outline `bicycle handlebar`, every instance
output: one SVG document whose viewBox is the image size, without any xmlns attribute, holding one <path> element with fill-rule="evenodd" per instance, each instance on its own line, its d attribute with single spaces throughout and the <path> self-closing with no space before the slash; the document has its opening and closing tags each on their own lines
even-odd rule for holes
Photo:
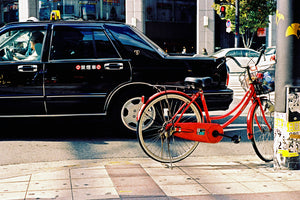
<svg viewBox="0 0 300 200">
<path fill-rule="evenodd" d="M 258 65 L 259 61 L 260 63 L 261 58 L 265 51 L 266 47 L 265 45 L 261 45 L 263 46 L 258 50 L 260 51 L 260 55 L 256 63 L 255 62 L 255 66 Z"/>
<path fill-rule="evenodd" d="M 240 63 L 235 57 L 231 56 L 224 56 L 226 62 L 227 57 L 228 58 L 229 58 L 233 60 L 240 68 L 249 68 L 249 65 L 248 65 L 245 67 L 243 67 Z M 256 63 L 255 62 L 255 66 L 259 64 L 257 63 L 259 63 L 261 59 L 263 54 L 264 54 L 266 47 L 264 44 L 259 50 L 260 52 L 260 54 Z"/>
</svg>

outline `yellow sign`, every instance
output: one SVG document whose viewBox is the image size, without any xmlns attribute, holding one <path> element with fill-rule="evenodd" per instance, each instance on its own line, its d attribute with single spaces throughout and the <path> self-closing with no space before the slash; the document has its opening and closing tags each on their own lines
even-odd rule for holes
<svg viewBox="0 0 300 200">
<path fill-rule="evenodd" d="M 50 15 L 50 20 L 57 20 L 61 19 L 60 11 L 58 10 L 52 10 L 51 14 Z"/>
<path fill-rule="evenodd" d="M 292 139 L 300 139 L 300 135 L 292 134 L 291 134 L 288 136 Z"/>
<path fill-rule="evenodd" d="M 287 122 L 287 131 L 290 132 L 299 132 L 300 130 L 300 121 L 295 121 L 297 122 Z"/>
<path fill-rule="evenodd" d="M 278 152 L 280 155 L 281 153 L 283 157 L 295 157 L 299 156 L 298 152 L 290 153 L 289 150 L 285 150 L 279 149 Z"/>
<path fill-rule="evenodd" d="M 275 122 L 274 127 L 277 128 L 283 129 L 284 125 L 284 119 L 279 118 L 275 118 Z"/>
</svg>

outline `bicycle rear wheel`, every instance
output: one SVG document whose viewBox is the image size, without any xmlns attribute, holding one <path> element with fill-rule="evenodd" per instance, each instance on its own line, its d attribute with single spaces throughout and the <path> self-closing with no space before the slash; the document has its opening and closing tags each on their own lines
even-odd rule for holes
<svg viewBox="0 0 300 200">
<path fill-rule="evenodd" d="M 260 104 L 257 104 L 252 115 L 253 115 L 252 126 L 253 133 L 252 144 L 254 149 L 256 153 L 260 159 L 266 162 L 269 162 L 273 160 L 273 155 L 274 155 L 273 151 L 274 135 L 274 106 L 272 102 L 266 99 L 261 99 L 262 110 L 259 105 Z M 263 116 L 263 112 L 264 112 L 265 118 L 265 120 Z M 267 122 L 271 128 L 271 129 L 268 127 Z"/>
<path fill-rule="evenodd" d="M 174 122 L 176 120 L 184 109 L 182 109 L 180 113 L 176 113 L 183 106 L 185 107 L 191 100 L 182 95 L 173 93 L 165 93 L 158 96 L 148 103 L 143 111 L 142 111 L 138 125 L 137 132 L 139 142 L 144 152 L 151 158 L 162 163 L 177 162 L 187 157 L 197 148 L 198 142 L 194 141 L 186 140 L 175 136 L 170 132 L 166 131 L 166 127 L 170 122 L 171 118 L 176 114 Z M 198 109 L 194 102 L 186 111 L 180 121 L 181 122 L 201 122 L 201 114 Z M 147 126 L 143 125 L 147 123 Z"/>
</svg>

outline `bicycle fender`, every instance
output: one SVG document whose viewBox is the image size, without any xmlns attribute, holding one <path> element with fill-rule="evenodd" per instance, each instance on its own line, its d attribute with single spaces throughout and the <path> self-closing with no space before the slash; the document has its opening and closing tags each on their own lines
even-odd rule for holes
<svg viewBox="0 0 300 200">
<path fill-rule="evenodd" d="M 256 100 L 251 106 L 248 112 L 247 119 L 247 136 L 249 140 L 252 140 L 253 136 L 253 128 L 251 122 L 252 124 L 253 118 L 253 113 L 255 110 L 255 108 L 258 103 Z"/>
<path fill-rule="evenodd" d="M 137 122 L 140 118 L 141 114 L 145 108 L 146 105 L 148 104 L 154 99 L 162 95 L 169 94 L 176 94 L 181 95 L 191 100 L 192 100 L 192 98 L 186 94 L 180 91 L 174 90 L 166 90 L 168 91 L 163 91 L 156 93 L 150 97 L 149 98 L 146 103 L 144 103 L 141 107 L 137 116 Z M 197 106 L 200 112 L 201 110 L 200 108 L 197 104 Z"/>
</svg>

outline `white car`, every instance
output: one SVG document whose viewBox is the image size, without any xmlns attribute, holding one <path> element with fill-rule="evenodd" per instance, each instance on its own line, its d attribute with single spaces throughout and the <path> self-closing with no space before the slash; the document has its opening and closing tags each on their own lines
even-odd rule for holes
<svg viewBox="0 0 300 200">
<path fill-rule="evenodd" d="M 211 57 L 219 58 L 225 56 L 232 56 L 236 58 L 240 64 L 244 67 L 250 64 L 255 64 L 260 54 L 260 53 L 252 49 L 244 48 L 227 48 L 220 50 L 211 55 Z M 227 61 L 227 66 L 229 67 L 230 73 L 238 72 L 242 72 L 246 70 L 242 68 L 240 68 L 232 59 Z"/>
</svg>

